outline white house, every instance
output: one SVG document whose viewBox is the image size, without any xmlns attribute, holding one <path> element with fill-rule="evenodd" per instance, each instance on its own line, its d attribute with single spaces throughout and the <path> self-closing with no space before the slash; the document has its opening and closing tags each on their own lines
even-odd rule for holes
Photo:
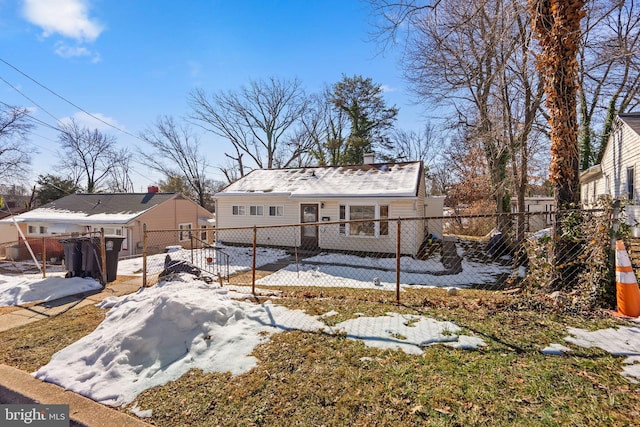
<svg viewBox="0 0 640 427">
<path fill-rule="evenodd" d="M 586 206 L 593 206 L 599 198 L 608 196 L 614 199 L 622 199 L 630 202 L 625 211 L 629 223 L 633 225 L 640 221 L 640 198 L 636 175 L 640 167 L 640 112 L 618 114 L 608 140 L 601 162 L 582 172 L 580 176 L 582 202 Z M 640 229 L 636 229 L 635 234 L 640 234 Z"/>
<path fill-rule="evenodd" d="M 525 207 L 524 211 L 530 214 L 525 216 L 525 224 L 527 232 L 535 232 L 551 226 L 553 218 L 550 213 L 554 211 L 555 200 L 554 197 L 542 196 L 524 197 Z M 517 200 L 513 199 L 511 201 L 511 209 L 512 213 L 518 212 L 517 204 Z"/>
<path fill-rule="evenodd" d="M 277 228 L 261 229 L 257 236 L 257 244 L 264 245 L 340 250 L 396 252 L 397 218 L 423 218 L 428 211 L 430 216 L 442 216 L 442 199 L 426 198 L 424 171 L 422 162 L 384 163 L 347 166 L 333 166 L 262 170 L 253 171 L 215 195 L 217 236 L 218 240 L 230 243 L 251 244 L 253 236 L 250 230 L 223 230 L 232 227 L 265 226 L 312 223 L 317 224 L 293 229 Z M 428 221 L 421 219 L 401 228 L 402 253 L 416 254 L 427 232 L 442 237 L 442 220 Z M 362 220 L 368 219 L 375 221 L 340 225 L 339 221 Z"/>
<path fill-rule="evenodd" d="M 625 199 L 636 202 L 640 201 L 636 179 L 636 174 L 640 166 L 640 113 L 618 114 L 611 132 L 602 158 L 600 163 L 582 172 L 580 177 L 581 185 L 581 197 L 584 204 L 591 205 L 599 198 L 606 195 L 614 199 Z"/>
</svg>

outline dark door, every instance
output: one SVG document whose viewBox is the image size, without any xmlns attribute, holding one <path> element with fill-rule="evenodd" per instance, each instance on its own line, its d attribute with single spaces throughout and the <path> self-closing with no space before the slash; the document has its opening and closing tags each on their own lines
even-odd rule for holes
<svg viewBox="0 0 640 427">
<path fill-rule="evenodd" d="M 303 226 L 301 228 L 301 247 L 307 249 L 316 249 L 318 246 L 318 225 Z M 301 204 L 301 223 L 318 223 L 318 204 Z"/>
</svg>

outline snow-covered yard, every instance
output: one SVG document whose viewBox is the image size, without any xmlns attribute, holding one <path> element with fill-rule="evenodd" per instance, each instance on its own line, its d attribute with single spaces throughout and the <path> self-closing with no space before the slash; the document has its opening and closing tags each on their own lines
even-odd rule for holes
<svg viewBox="0 0 640 427">
<path fill-rule="evenodd" d="M 252 248 L 227 246 L 218 245 L 216 250 L 209 248 L 190 250 L 182 249 L 174 250 L 168 253 L 155 254 L 147 257 L 147 272 L 152 273 L 160 273 L 164 268 L 165 257 L 169 255 L 172 260 L 182 260 L 190 262 L 197 266 L 207 269 L 211 269 L 215 266 L 216 257 L 220 256 L 218 250 L 229 256 L 229 275 L 252 270 Z M 119 260 L 118 267 L 118 275 L 142 276 L 143 260 L 141 256 L 136 258 Z M 279 260 L 288 256 L 284 250 L 277 249 L 257 248 L 256 266 L 259 267 Z M 206 259 L 210 257 L 214 261 L 207 266 Z"/>
<path fill-rule="evenodd" d="M 98 290 L 102 288 L 101 284 L 93 278 L 64 278 L 65 272 L 58 268 L 47 271 L 47 278 L 43 279 L 41 273 L 22 273 L 14 264 L 6 262 L 0 262 L 0 268 L 8 273 L 0 274 L 0 306 L 15 306 L 38 301 L 46 302 L 72 295 Z"/>
<path fill-rule="evenodd" d="M 303 259 L 299 265 L 292 264 L 257 281 L 256 284 L 284 286 L 318 286 L 387 289 L 396 289 L 396 258 L 386 258 L 361 257 L 347 254 L 322 253 L 316 256 Z M 455 287 L 466 288 L 474 285 L 493 284 L 498 276 L 511 273 L 512 268 L 498 263 L 481 263 L 462 259 L 462 271 L 454 274 L 447 274 L 447 270 L 441 262 L 435 259 L 419 260 L 404 255 L 400 261 L 401 274 L 400 279 L 401 287 Z"/>
<path fill-rule="evenodd" d="M 387 290 L 396 288 L 396 258 L 386 258 L 366 257 L 337 253 L 321 253 L 315 256 L 301 259 L 297 264 L 293 263 L 257 281 L 258 285 L 371 288 Z M 448 272 L 444 265 L 436 257 L 421 261 L 408 256 L 403 256 L 400 263 L 401 271 L 400 281 L 402 287 L 454 287 L 465 288 L 477 285 L 489 285 L 495 283 L 498 277 L 511 273 L 513 267 L 496 262 L 484 263 L 465 259 L 463 250 L 458 249 L 461 259 L 462 271 L 453 274 Z M 183 249 L 168 253 L 171 259 L 187 261 L 212 272 L 219 252 L 212 249 L 198 249 L 191 251 Z M 252 249 L 243 247 L 218 246 L 217 249 L 228 255 L 230 275 L 251 270 L 252 262 Z M 283 249 L 257 248 L 256 268 L 285 259 L 289 256 Z M 142 257 L 119 261 L 118 274 L 125 275 L 142 275 Z M 158 273 L 163 270 L 166 253 L 147 256 L 147 272 Z M 204 261 L 208 256 L 214 261 L 208 265 Z"/>
<path fill-rule="evenodd" d="M 37 378 L 55 383 L 100 402 L 114 406 L 130 404 L 144 390 L 176 379 L 191 369 L 201 369 L 206 372 L 229 372 L 236 376 L 255 367 L 259 362 L 251 353 L 257 345 L 266 341 L 274 334 L 290 330 L 317 331 L 333 334 L 344 334 L 350 339 L 361 340 L 368 346 L 392 349 L 420 355 L 426 346 L 438 344 L 471 350 L 486 344 L 481 338 L 461 329 L 454 321 L 440 321 L 422 316 L 391 313 L 376 317 L 357 316 L 329 327 L 324 319 L 340 314 L 332 310 L 317 316 L 279 306 L 276 299 L 259 304 L 253 302 L 248 288 L 213 287 L 189 274 L 181 274 L 130 295 L 108 298 L 98 305 L 109 310 L 105 319 L 96 330 L 53 356 L 50 362 L 33 373 Z M 290 266 L 271 275 L 290 284 L 320 285 L 338 277 L 346 283 L 364 284 L 361 274 L 376 274 L 383 286 L 366 283 L 367 286 L 389 288 L 392 280 L 383 275 L 396 265 L 394 259 L 363 258 L 331 254 L 321 254 L 305 260 L 299 273 Z M 0 274 L 0 305 L 14 305 L 36 300 L 50 300 L 71 294 L 100 288 L 99 283 L 92 279 L 63 279 L 61 273 L 53 273 L 45 280 L 40 275 Z M 634 381 L 640 378 L 640 327 L 621 327 L 592 332 L 569 328 L 566 343 L 584 347 L 597 346 L 613 354 L 627 357 L 623 375 Z M 456 282 L 440 282 L 434 285 L 418 282 L 419 278 L 443 267 L 433 260 L 422 261 L 402 258 L 403 286 L 439 286 L 464 285 Z M 251 264 L 251 250 L 233 247 L 236 251 L 230 263 L 236 271 L 247 270 Z M 481 276 L 502 273 L 499 267 L 463 261 L 463 270 Z M 260 265 L 282 259 L 287 253 L 265 249 L 260 251 Z M 572 350 L 561 344 L 552 344 L 540 351 L 546 354 L 565 354 Z M 138 274 L 136 260 L 126 260 L 120 274 Z M 155 257 L 158 270 L 163 267 L 165 253 Z M 188 251 L 171 255 L 191 259 Z M 134 411 L 143 417 L 145 410 L 139 408 Z M 429 275 L 440 281 L 446 276 Z"/>
<path fill-rule="evenodd" d="M 393 313 L 379 317 L 361 317 L 343 322 L 329 328 L 321 319 L 338 313 L 327 313 L 323 316 L 311 316 L 299 310 L 291 310 L 268 301 L 260 305 L 249 301 L 250 295 L 212 287 L 188 274 L 182 274 L 171 281 L 161 282 L 153 287 L 143 288 L 135 294 L 107 299 L 99 306 L 110 309 L 105 320 L 95 331 L 54 355 L 51 361 L 34 374 L 38 378 L 54 383 L 108 405 L 118 406 L 132 402 L 138 394 L 146 389 L 178 378 L 189 370 L 196 368 L 208 372 L 230 372 L 235 375 L 248 371 L 259 362 L 251 354 L 255 346 L 269 339 L 271 334 L 289 330 L 320 331 L 344 334 L 349 338 L 362 340 L 368 345 L 385 348 L 396 348 L 411 354 L 421 354 L 424 346 L 440 343 L 459 348 L 475 348 L 484 344 L 481 338 L 462 334 L 460 328 L 452 322 L 441 322 L 420 316 L 404 315 Z"/>
</svg>

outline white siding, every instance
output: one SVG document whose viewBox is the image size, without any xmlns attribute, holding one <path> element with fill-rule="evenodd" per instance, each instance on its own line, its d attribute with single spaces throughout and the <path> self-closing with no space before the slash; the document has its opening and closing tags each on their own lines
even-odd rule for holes
<svg viewBox="0 0 640 427">
<path fill-rule="evenodd" d="M 375 199 L 315 200 L 292 199 L 280 197 L 252 197 L 221 197 L 217 199 L 217 238 L 220 242 L 250 245 L 253 241 L 253 226 L 268 226 L 300 224 L 300 204 L 318 203 L 319 208 L 318 212 L 319 226 L 318 242 L 320 249 L 396 253 L 397 218 L 415 218 L 423 215 L 422 205 L 415 200 L 395 200 Z M 375 237 L 344 236 L 339 234 L 339 208 L 340 204 L 349 205 L 389 205 L 389 228 L 388 235 Z M 267 245 L 291 247 L 300 245 L 300 227 L 262 228 L 257 230 L 256 241 L 257 245 Z M 424 236 L 423 221 L 403 222 L 401 252 L 407 254 L 416 254 Z M 268 206 L 284 205 L 284 215 L 280 217 L 268 217 Z M 253 205 L 264 205 L 265 216 L 248 216 L 249 207 Z M 245 215 L 241 216 L 231 214 L 233 206 L 246 206 Z M 249 227 L 244 229 L 229 230 L 229 228 Z M 324 222 L 337 222 L 334 224 L 321 224 Z M 420 212 L 415 208 L 420 205 Z"/>
<path fill-rule="evenodd" d="M 640 199 L 638 196 L 638 173 L 640 166 L 640 136 L 620 120 L 618 120 L 617 125 L 611 135 L 606 148 L 602 161 L 603 178 L 600 183 L 596 183 L 596 191 L 602 191 L 602 194 L 609 194 L 613 198 L 625 198 L 627 194 L 627 167 L 634 167 L 636 172 L 635 187 L 635 198 L 636 202 Z M 605 189 L 606 181 L 609 181 L 609 187 Z"/>
<path fill-rule="evenodd" d="M 228 243 L 249 244 L 253 242 L 253 226 L 269 226 L 299 224 L 301 220 L 300 215 L 300 204 L 318 203 L 318 217 L 319 223 L 318 244 L 321 249 L 396 253 L 397 219 L 423 217 L 425 213 L 425 190 L 424 175 L 420 174 L 417 194 L 411 197 L 373 197 L 341 198 L 334 196 L 321 197 L 317 196 L 292 198 L 287 195 L 278 195 L 266 193 L 251 193 L 224 195 L 216 198 L 217 240 Z M 340 222 L 339 207 L 341 205 L 389 205 L 389 226 L 388 235 L 369 237 L 345 236 L 339 234 L 339 224 L 323 224 L 323 222 Z M 257 244 L 289 247 L 300 246 L 300 227 L 287 227 L 286 228 L 258 229 L 256 240 Z M 416 254 L 424 238 L 425 224 L 423 220 L 402 223 L 401 250 L 403 254 Z M 284 215 L 280 217 L 268 217 L 268 206 L 284 206 Z M 263 205 L 264 216 L 249 216 L 249 207 L 254 205 Z M 233 206 L 245 206 L 245 215 L 232 215 Z M 224 230 L 233 227 L 249 227 L 241 230 Z M 345 186 L 349 187 L 349 181 L 345 179 Z"/>
</svg>

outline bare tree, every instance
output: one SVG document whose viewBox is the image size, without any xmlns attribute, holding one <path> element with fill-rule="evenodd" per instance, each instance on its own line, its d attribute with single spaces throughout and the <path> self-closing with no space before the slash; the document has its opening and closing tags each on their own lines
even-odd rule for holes
<svg viewBox="0 0 640 427">
<path fill-rule="evenodd" d="M 26 139 L 33 126 L 28 120 L 28 110 L 24 108 L 9 106 L 4 104 L 0 111 L 0 175 L 6 182 L 23 179 L 25 176 L 31 160 L 31 155 L 34 151 L 28 144 Z"/>
<path fill-rule="evenodd" d="M 348 121 L 346 113 L 340 109 L 332 108 L 329 100 L 331 96 L 331 89 L 327 87 L 321 94 L 311 96 L 311 105 L 303 117 L 303 124 L 305 133 L 311 140 L 310 154 L 320 166 L 331 165 L 338 165 L 343 164 L 343 160 L 347 144 L 347 138 L 346 133 L 348 129 Z"/>
<path fill-rule="evenodd" d="M 121 193 L 133 192 L 134 190 L 133 182 L 130 175 L 132 154 L 126 147 L 120 150 L 115 150 L 109 154 L 112 158 L 107 162 L 112 165 L 109 171 L 107 183 L 107 189 L 112 192 Z"/>
<path fill-rule="evenodd" d="M 62 124 L 59 139 L 63 152 L 61 156 L 61 166 L 66 169 L 70 176 L 74 178 L 76 183 L 85 182 L 85 188 L 86 193 L 94 193 L 100 191 L 105 187 L 112 171 L 127 161 L 127 151 L 121 152 L 117 150 L 115 137 L 101 132 L 101 130 L 82 127 L 72 118 L 69 122 Z"/>
<path fill-rule="evenodd" d="M 393 150 L 389 155 L 396 160 L 401 161 L 423 161 L 427 167 L 432 164 L 436 157 L 438 147 L 442 147 L 443 142 L 439 137 L 434 125 L 428 122 L 421 132 L 396 129 L 392 132 L 392 140 Z"/>
<path fill-rule="evenodd" d="M 633 0 L 591 0 L 585 11 L 586 15 L 582 22 L 582 38 L 578 55 L 578 97 L 580 129 L 579 140 L 581 155 L 580 166 L 582 171 L 601 160 L 616 114 L 631 111 L 640 104 L 640 2 Z"/>
<path fill-rule="evenodd" d="M 378 20 L 379 37 L 389 37 L 381 40 L 406 43 L 403 67 L 411 88 L 419 99 L 436 105 L 449 107 L 453 113 L 450 122 L 452 128 L 467 128 L 465 134 L 480 141 L 488 168 L 496 213 L 510 211 L 510 194 L 513 188 L 522 201 L 526 190 L 530 135 L 536 130 L 544 92 L 540 73 L 536 73 L 529 18 L 525 3 L 520 0 L 410 0 L 395 2 L 384 0 L 370 0 Z M 503 232 L 509 224 L 497 224 Z"/>
<path fill-rule="evenodd" d="M 206 171 L 209 165 L 205 157 L 200 151 L 199 139 L 188 125 L 178 125 L 172 116 L 165 116 L 157 119 L 153 127 L 149 128 L 140 136 L 152 149 L 151 153 L 140 152 L 147 165 L 163 174 L 168 178 L 175 177 L 180 177 L 199 205 L 204 207 L 207 203 L 207 184 Z"/>
<path fill-rule="evenodd" d="M 254 167 L 264 168 L 285 167 L 290 165 L 310 148 L 291 137 L 308 107 L 309 99 L 305 94 L 298 80 L 286 80 L 271 78 L 267 80 L 251 81 L 248 86 L 242 87 L 239 91 L 219 92 L 209 96 L 201 89 L 193 91 L 188 99 L 192 109 L 191 119 L 207 130 L 229 141 L 233 146 L 233 152 L 224 154 L 235 163 L 240 177 L 244 176 L 247 169 Z"/>
</svg>

